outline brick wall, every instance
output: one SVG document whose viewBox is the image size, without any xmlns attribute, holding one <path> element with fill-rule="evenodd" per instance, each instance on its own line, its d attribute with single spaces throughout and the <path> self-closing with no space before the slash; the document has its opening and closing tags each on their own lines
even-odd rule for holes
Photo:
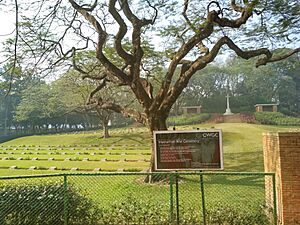
<svg viewBox="0 0 300 225">
<path fill-rule="evenodd" d="M 223 115 L 223 122 L 228 123 L 241 123 L 242 121 L 240 114 L 235 114 L 233 115 Z"/>
<path fill-rule="evenodd" d="M 286 225 L 300 225 L 300 132 L 287 132 L 285 133 L 282 132 L 278 133 L 267 133 L 263 135 L 264 157 L 265 172 L 276 172 L 276 188 L 277 194 L 278 216 L 279 224 Z M 267 205 L 272 205 L 271 202 L 273 198 L 270 190 L 273 190 L 270 186 L 271 182 L 266 182 L 266 193 Z"/>
</svg>

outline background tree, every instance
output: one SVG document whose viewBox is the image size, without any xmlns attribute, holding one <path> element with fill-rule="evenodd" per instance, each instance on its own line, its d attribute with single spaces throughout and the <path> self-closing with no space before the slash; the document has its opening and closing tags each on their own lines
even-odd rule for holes
<svg viewBox="0 0 300 225">
<path fill-rule="evenodd" d="M 98 122 L 102 123 L 103 135 L 104 139 L 109 137 L 108 128 L 108 124 L 113 115 L 113 113 L 107 110 L 103 110 L 95 105 L 96 106 L 86 104 L 91 94 L 96 87 L 97 82 L 91 82 L 90 80 L 84 79 L 80 73 L 74 70 L 71 70 L 65 74 L 53 83 L 52 84 L 58 92 L 58 94 L 65 105 L 65 110 L 67 114 L 75 113 L 80 114 L 88 121 L 91 115 L 93 115 L 93 117 L 97 117 Z M 108 90 L 107 94 L 108 96 L 110 92 Z"/>
<path fill-rule="evenodd" d="M 24 71 L 22 67 L 15 68 L 13 76 L 11 76 L 11 73 L 7 73 L 7 71 L 11 71 L 11 63 L 7 63 L 0 71 L 1 75 L 0 80 L 0 122 L 0 126 L 5 134 L 8 134 L 13 131 L 10 129 L 19 130 L 19 125 L 14 119 L 17 105 L 21 102 L 22 91 L 32 85 L 39 83 L 39 78 L 33 75 L 31 71 Z"/>
<path fill-rule="evenodd" d="M 105 68 L 96 60 L 94 51 L 83 51 L 73 57 L 72 62 L 74 69 L 72 73 L 76 73 L 77 81 L 74 81 L 74 77 L 69 75 L 70 82 L 68 82 L 73 92 L 81 93 L 82 96 L 85 102 L 81 103 L 77 102 L 76 104 L 82 108 L 89 111 L 96 113 L 102 124 L 103 134 L 104 139 L 109 137 L 108 126 L 109 122 L 113 116 L 113 111 L 109 109 L 103 108 L 99 105 L 99 101 L 111 102 L 116 105 L 120 105 L 121 104 L 137 108 L 140 107 L 136 103 L 135 99 L 129 91 L 121 85 L 111 85 L 111 80 L 105 78 Z M 110 59 L 116 63 L 120 62 L 120 59 L 113 54 L 113 49 L 108 47 L 105 51 Z M 76 91 L 71 87 L 76 87 L 76 85 L 78 90 Z M 123 115 L 130 117 L 124 111 Z M 78 78 L 83 80 L 78 82 Z"/>
<path fill-rule="evenodd" d="M 299 75 L 300 69 L 300 63 L 299 56 L 291 57 L 288 60 L 276 63 L 272 67 L 275 73 L 279 75 L 278 78 L 279 82 L 278 86 L 277 98 L 280 103 L 281 108 L 283 113 L 290 115 L 296 116 L 300 116 L 300 79 Z"/>
<path fill-rule="evenodd" d="M 234 57 L 222 65 L 211 65 L 201 71 L 201 73 L 196 73 L 191 79 L 184 93 L 182 101 L 187 105 L 202 105 L 202 110 L 206 112 L 216 112 L 223 113 L 226 106 L 225 97 L 228 91 L 231 97 L 231 107 L 234 112 L 254 112 L 254 104 L 263 103 L 272 103 L 270 102 L 280 103 L 279 110 L 284 113 L 290 115 L 295 115 L 299 114 L 299 100 L 298 96 L 299 88 L 299 82 L 297 72 L 299 69 L 299 60 L 296 55 L 283 62 L 278 62 L 262 67 L 257 68 L 253 67 L 253 60 L 245 60 Z"/>
<path fill-rule="evenodd" d="M 22 91 L 22 95 L 21 100 L 17 107 L 16 111 L 15 120 L 20 123 L 26 127 L 30 126 L 32 131 L 47 129 L 49 128 L 51 118 L 57 117 L 59 115 L 63 113 L 63 105 L 59 98 L 52 92 L 50 86 L 44 83 L 40 83 L 40 84 L 29 87 Z"/>
</svg>

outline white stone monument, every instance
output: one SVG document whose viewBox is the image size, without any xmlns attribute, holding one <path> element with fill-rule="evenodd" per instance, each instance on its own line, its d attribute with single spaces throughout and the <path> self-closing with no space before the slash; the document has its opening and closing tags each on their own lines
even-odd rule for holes
<svg viewBox="0 0 300 225">
<path fill-rule="evenodd" d="M 224 116 L 229 115 L 233 115 L 233 113 L 231 111 L 229 101 L 229 96 L 227 93 L 226 97 L 227 101 L 227 107 L 225 113 L 222 115 L 226 115 Z"/>
</svg>

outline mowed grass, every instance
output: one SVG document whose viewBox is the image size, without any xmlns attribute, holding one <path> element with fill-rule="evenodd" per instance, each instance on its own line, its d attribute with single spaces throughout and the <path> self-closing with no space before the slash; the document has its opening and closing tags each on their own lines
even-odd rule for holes
<svg viewBox="0 0 300 225">
<path fill-rule="evenodd" d="M 101 138 L 101 132 L 86 132 L 66 134 L 33 136 L 20 138 L 0 144 L 0 159 L 0 175 L 9 175 L 43 173 L 48 173 L 49 167 L 56 167 L 57 171 L 69 171 L 73 168 L 77 168 L 81 171 L 92 171 L 96 168 L 100 168 L 104 171 L 116 171 L 120 170 L 131 171 L 141 171 L 149 168 L 151 155 L 151 136 L 146 128 L 140 127 L 138 128 L 132 128 L 114 129 L 110 131 L 111 138 L 105 139 Z M 238 123 L 222 123 L 218 124 L 202 124 L 190 126 L 183 126 L 177 127 L 177 130 L 189 130 L 198 128 L 203 129 L 209 129 L 213 128 L 222 130 L 223 136 L 224 166 L 225 171 L 241 171 L 245 172 L 256 171 L 263 172 L 262 133 L 270 131 L 287 131 L 292 129 L 288 127 L 280 127 Z M 43 170 L 38 171 L 27 171 L 32 165 Z M 8 170 L 12 166 L 17 166 L 19 170 Z"/>
<path fill-rule="evenodd" d="M 20 169 L 14 170 L 6 169 L 0 169 L 0 176 L 44 174 L 55 173 L 70 173 L 71 168 L 79 168 L 81 172 L 92 171 L 95 167 L 107 171 L 116 171 L 121 168 L 129 171 L 149 169 L 151 153 L 151 137 L 146 128 L 137 128 L 135 129 L 117 129 L 109 131 L 112 137 L 108 139 L 101 139 L 101 132 L 91 132 L 74 134 L 52 135 L 34 136 L 21 138 L 0 144 L 0 158 L 12 158 L 0 161 L 0 167 L 8 167 L 16 164 Z M 161 182 L 154 184 L 149 184 L 144 182 L 145 175 L 134 174 L 134 175 L 119 174 L 103 175 L 91 174 L 78 176 L 74 175 L 68 177 L 68 184 L 74 186 L 85 196 L 101 207 L 109 208 L 116 204 L 128 203 L 128 198 L 132 197 L 146 203 L 165 204 L 164 211 L 169 212 L 170 188 L 169 182 Z M 227 123 L 219 124 L 203 124 L 196 126 L 185 126 L 177 127 L 178 130 L 203 129 L 221 129 L 223 134 L 224 164 L 225 172 L 263 172 L 262 133 L 270 131 L 288 131 L 292 129 L 285 127 L 266 126 L 250 124 Z M 212 176 L 208 175 L 204 176 L 206 208 L 210 209 L 219 204 L 226 204 L 241 210 L 251 211 L 265 203 L 265 177 L 248 174 L 231 176 L 227 175 Z M 181 175 L 179 182 L 179 202 L 182 208 L 182 214 L 186 211 L 192 211 L 200 220 L 201 214 L 201 196 L 199 175 Z M 63 182 L 63 176 L 53 178 L 44 178 L 9 180 L 0 180 L 0 185 L 29 184 L 53 182 Z M 38 166 L 44 170 L 27 170 L 31 166 Z M 52 171 L 46 170 L 51 166 L 55 166 L 60 170 Z M 23 160 L 16 160 L 22 156 Z M 56 159 L 49 162 L 49 158 Z M 82 160 L 89 157 L 89 161 Z M 71 171 L 76 174 L 79 171 Z M 70 157 L 70 161 L 65 160 Z"/>
<path fill-rule="evenodd" d="M 110 130 L 111 138 L 105 139 L 102 138 L 102 131 L 94 132 L 79 132 L 67 134 L 47 135 L 40 135 L 24 137 L 13 140 L 0 144 L 4 146 L 20 146 L 24 145 L 29 146 L 74 146 L 87 146 L 94 145 L 98 146 L 105 145 L 103 146 L 120 145 L 133 145 L 146 146 L 150 144 L 149 133 L 147 129 L 142 127 L 136 128 L 128 128 L 114 129 Z"/>
</svg>

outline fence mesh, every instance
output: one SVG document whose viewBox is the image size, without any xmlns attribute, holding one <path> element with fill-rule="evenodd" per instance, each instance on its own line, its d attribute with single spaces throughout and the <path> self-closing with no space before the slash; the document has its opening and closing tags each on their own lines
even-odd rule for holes
<svg viewBox="0 0 300 225">
<path fill-rule="evenodd" d="M 63 177 L 49 177 L 45 178 L 22 179 L 4 180 L 0 180 L 0 224 L 28 225 L 31 224 L 63 224 L 64 218 L 61 212 L 63 212 L 65 195 L 63 183 Z"/>
<path fill-rule="evenodd" d="M 0 224 L 29 225 L 68 225 L 74 225 L 145 224 L 161 225 L 180 224 L 274 224 L 276 208 L 274 204 L 275 200 L 273 191 L 274 183 L 273 174 L 251 173 L 166 173 L 100 173 L 96 174 L 67 174 L 26 177 L 0 177 Z"/>
</svg>

